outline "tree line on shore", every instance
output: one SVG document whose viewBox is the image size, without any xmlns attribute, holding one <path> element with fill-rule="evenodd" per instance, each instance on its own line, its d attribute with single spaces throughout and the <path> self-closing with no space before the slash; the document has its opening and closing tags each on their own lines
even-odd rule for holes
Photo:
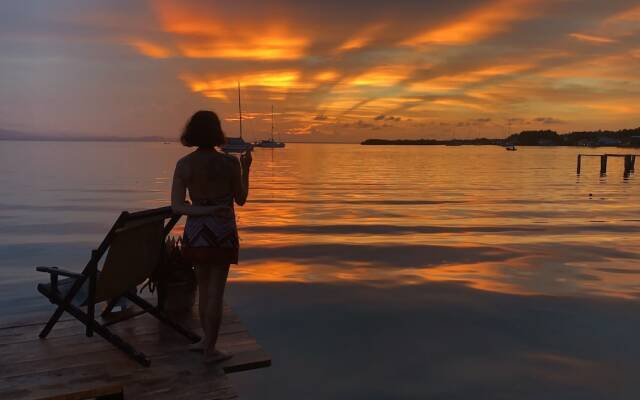
<svg viewBox="0 0 640 400">
<path fill-rule="evenodd" d="M 640 127 L 633 129 L 626 129 L 615 131 L 583 131 L 560 134 L 551 130 L 529 130 L 514 134 L 502 139 L 479 138 L 471 139 L 450 139 L 446 140 L 426 139 L 368 139 L 360 143 L 364 145 L 492 145 L 507 146 L 511 145 L 526 146 L 586 146 L 590 147 L 605 146 L 632 147 L 640 147 Z"/>
</svg>

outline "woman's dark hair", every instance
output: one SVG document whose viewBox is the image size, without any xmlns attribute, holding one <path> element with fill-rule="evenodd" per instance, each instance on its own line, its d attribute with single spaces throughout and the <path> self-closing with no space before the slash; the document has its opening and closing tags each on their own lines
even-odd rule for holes
<svg viewBox="0 0 640 400">
<path fill-rule="evenodd" d="M 196 112 L 190 119 L 186 125 L 180 138 L 181 143 L 185 146 L 190 147 L 213 147 L 223 145 L 226 139 L 221 127 L 220 119 L 214 112 L 201 110 Z"/>
</svg>

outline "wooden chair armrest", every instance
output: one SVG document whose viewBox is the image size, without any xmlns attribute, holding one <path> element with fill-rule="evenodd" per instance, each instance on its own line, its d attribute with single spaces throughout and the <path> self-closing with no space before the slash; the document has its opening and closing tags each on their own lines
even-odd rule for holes
<svg viewBox="0 0 640 400">
<path fill-rule="evenodd" d="M 37 271 L 42 272 L 49 273 L 53 275 L 62 275 L 62 276 L 78 278 L 84 276 L 80 273 L 73 272 L 58 268 L 59 267 L 53 267 L 39 266 L 35 268 Z"/>
</svg>

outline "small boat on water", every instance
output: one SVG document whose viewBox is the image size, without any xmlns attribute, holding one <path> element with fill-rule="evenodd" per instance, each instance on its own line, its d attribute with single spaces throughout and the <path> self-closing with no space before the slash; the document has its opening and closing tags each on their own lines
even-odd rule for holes
<svg viewBox="0 0 640 400">
<path fill-rule="evenodd" d="M 256 142 L 254 146 L 256 147 L 269 148 L 284 148 L 286 144 L 282 142 L 278 142 L 273 140 L 268 139 L 266 140 L 260 140 Z"/>
<path fill-rule="evenodd" d="M 270 139 L 260 140 L 255 143 L 255 147 L 270 148 L 283 148 L 285 147 L 285 143 L 276 141 L 274 139 L 274 116 L 273 107 L 272 105 L 271 120 L 271 137 Z"/>
<path fill-rule="evenodd" d="M 506 150 L 509 151 L 515 151 L 518 149 L 514 146 L 516 145 L 510 144 L 506 144 L 505 147 Z"/>
<path fill-rule="evenodd" d="M 228 153 L 242 153 L 253 150 L 253 145 L 244 141 L 242 137 L 243 132 L 242 129 L 242 114 L 241 105 L 240 88 L 240 84 L 238 81 L 238 97 L 239 119 L 239 129 L 240 137 L 228 137 L 226 143 L 220 147 L 223 152 Z"/>
<path fill-rule="evenodd" d="M 241 137 L 228 137 L 226 143 L 220 147 L 226 153 L 242 153 L 253 150 L 253 145 L 244 141 Z"/>
</svg>

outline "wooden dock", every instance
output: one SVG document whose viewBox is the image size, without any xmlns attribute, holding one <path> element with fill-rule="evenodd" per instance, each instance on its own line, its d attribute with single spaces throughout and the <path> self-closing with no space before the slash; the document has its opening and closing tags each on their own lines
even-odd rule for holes
<svg viewBox="0 0 640 400">
<path fill-rule="evenodd" d="M 238 397 L 225 374 L 270 366 L 271 360 L 229 307 L 225 307 L 219 342 L 219 348 L 235 354 L 230 360 L 216 365 L 204 365 L 201 354 L 187 351 L 188 340 L 147 314 L 111 326 L 114 332 L 146 354 L 152 362 L 150 367 L 144 368 L 99 336 L 86 337 L 84 325 L 65 314 L 47 339 L 39 339 L 38 335 L 54 308 L 43 296 L 41 306 L 20 315 L 0 316 L 0 399 L 76 400 L 94 398 L 106 400 L 125 399 L 234 399 Z M 200 331 L 196 312 L 180 317 L 180 322 L 193 329 Z"/>
</svg>

